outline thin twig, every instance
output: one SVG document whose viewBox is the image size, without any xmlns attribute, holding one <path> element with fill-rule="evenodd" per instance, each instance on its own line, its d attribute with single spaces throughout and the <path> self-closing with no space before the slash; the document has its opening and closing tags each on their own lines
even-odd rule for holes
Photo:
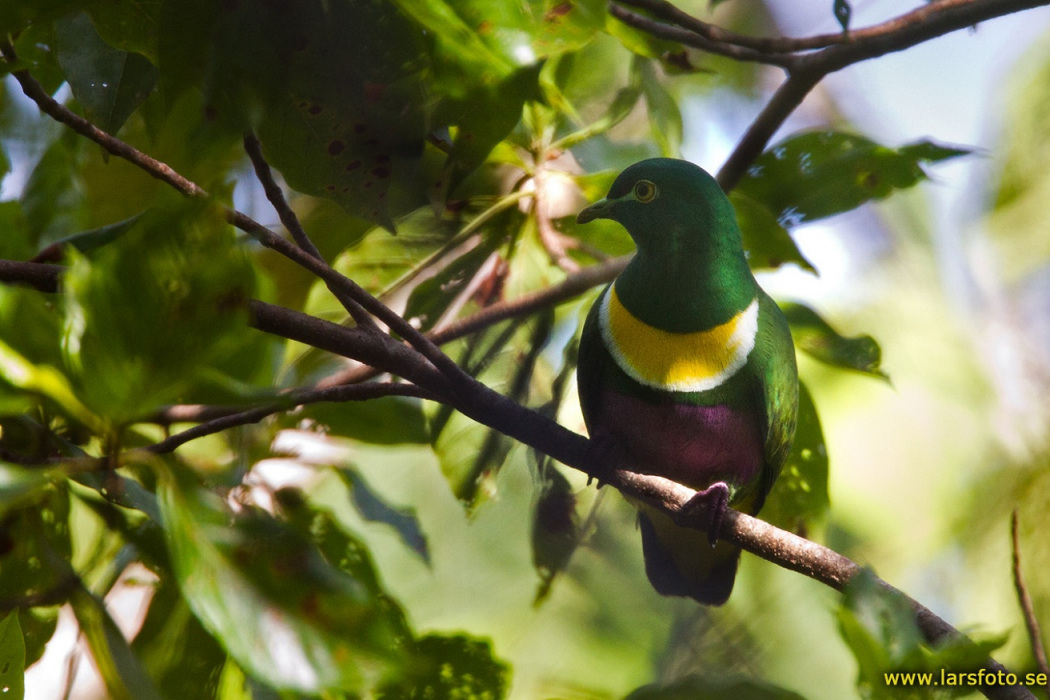
<svg viewBox="0 0 1050 700">
<path fill-rule="evenodd" d="M 1033 602 L 1027 589 L 1022 573 L 1019 534 L 1019 512 L 1015 509 L 1012 514 L 1011 523 L 1013 578 L 1016 591 L 1025 622 L 1033 653 L 1039 670 L 1048 680 L 1046 690 L 1050 697 L 1050 666 L 1039 623 L 1035 614 Z"/>
<path fill-rule="evenodd" d="M 254 133 L 248 132 L 243 138 L 244 148 L 252 163 L 257 177 L 262 185 L 266 196 L 278 214 L 281 221 L 300 248 L 320 262 L 327 263 L 302 226 L 298 217 L 289 205 L 273 176 L 272 171 L 262 152 L 260 143 Z M 328 288 L 344 307 L 358 326 L 377 330 L 372 319 L 357 302 L 336 285 L 329 284 Z"/>
<path fill-rule="evenodd" d="M 657 37 L 702 50 L 709 53 L 725 56 L 738 61 L 753 62 L 777 66 L 789 70 L 796 61 L 796 56 L 789 54 L 771 53 L 759 51 L 746 47 L 707 38 L 701 34 L 684 27 L 654 20 L 627 9 L 613 1 L 609 6 L 609 14 L 625 23 Z"/>
<path fill-rule="evenodd" d="M 189 441 L 234 427 L 256 423 L 273 414 L 300 406 L 324 402 L 364 401 L 387 396 L 396 396 L 435 399 L 435 394 L 413 384 L 391 383 L 368 383 L 289 393 L 279 401 L 237 413 L 216 418 L 178 433 L 148 447 L 146 451 L 155 454 L 162 454 L 171 452 Z"/>
</svg>

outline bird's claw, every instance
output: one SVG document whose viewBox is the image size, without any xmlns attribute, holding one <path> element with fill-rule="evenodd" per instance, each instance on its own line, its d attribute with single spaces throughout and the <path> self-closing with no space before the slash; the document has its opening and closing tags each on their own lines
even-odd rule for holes
<svg viewBox="0 0 1050 700">
<path fill-rule="evenodd" d="M 715 546 L 728 508 L 729 500 L 729 489 L 727 483 L 719 481 L 713 484 L 706 489 L 698 492 L 685 504 L 682 510 L 682 516 L 687 520 L 704 524 L 711 547 Z"/>
</svg>

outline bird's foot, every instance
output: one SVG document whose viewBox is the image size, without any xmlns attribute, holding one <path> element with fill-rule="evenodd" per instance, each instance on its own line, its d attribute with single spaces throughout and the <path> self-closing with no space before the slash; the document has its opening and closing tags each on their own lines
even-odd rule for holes
<svg viewBox="0 0 1050 700">
<path fill-rule="evenodd" d="M 599 489 L 608 480 L 606 476 L 616 470 L 622 468 L 626 458 L 623 450 L 619 443 L 609 436 L 604 434 L 599 434 L 591 437 L 587 456 L 588 478 L 588 486 L 592 479 L 597 479 Z"/>
<path fill-rule="evenodd" d="M 706 489 L 698 492 L 685 504 L 681 512 L 681 517 L 687 521 L 701 523 L 708 536 L 711 547 L 715 546 L 728 508 L 729 500 L 729 489 L 727 483 L 719 481 L 713 484 Z"/>
</svg>

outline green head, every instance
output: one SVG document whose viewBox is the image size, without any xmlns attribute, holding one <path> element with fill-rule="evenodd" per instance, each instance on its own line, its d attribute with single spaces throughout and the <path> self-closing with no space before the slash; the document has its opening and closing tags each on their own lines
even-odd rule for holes
<svg viewBox="0 0 1050 700">
<path fill-rule="evenodd" d="M 747 264 L 733 207 L 717 182 L 703 169 L 687 161 L 654 157 L 626 168 L 615 180 L 607 196 L 579 213 L 577 221 L 582 224 L 601 218 L 614 220 L 623 225 L 637 245 L 638 254 L 617 281 L 617 291 L 626 306 L 638 317 L 666 330 L 691 330 L 733 315 L 754 300 L 756 284 Z"/>
<path fill-rule="evenodd" d="M 606 197 L 580 212 L 576 221 L 583 224 L 602 217 L 621 223 L 634 240 L 641 255 L 663 253 L 680 254 L 687 251 L 711 254 L 724 247 L 742 253 L 742 246 L 733 208 L 717 182 L 703 169 L 687 161 L 665 158 L 653 158 L 631 165 L 618 176 Z"/>
</svg>

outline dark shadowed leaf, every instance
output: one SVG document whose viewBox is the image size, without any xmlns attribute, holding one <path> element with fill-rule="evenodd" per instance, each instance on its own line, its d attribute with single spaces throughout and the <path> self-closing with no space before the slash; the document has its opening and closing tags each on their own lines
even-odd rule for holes
<svg viewBox="0 0 1050 700">
<path fill-rule="evenodd" d="M 284 60 L 269 59 L 271 36 L 264 28 L 258 31 L 253 46 L 263 70 L 240 57 L 240 25 L 230 19 L 230 34 L 237 34 L 236 50 L 227 56 L 234 67 L 251 84 L 267 107 L 258 132 L 268 158 L 293 188 L 305 193 L 333 199 L 352 213 L 393 230 L 394 219 L 425 202 L 425 186 L 418 169 L 427 133 L 426 96 L 421 82 L 429 64 L 424 34 L 388 2 L 335 0 L 328 3 L 304 3 L 266 10 L 278 36 L 290 36 L 282 45 Z M 237 10 L 255 25 L 262 21 L 250 18 L 260 12 L 255 5 Z"/>
<path fill-rule="evenodd" d="M 19 610 L 14 610 L 7 613 L 0 621 L 0 693 L 5 699 L 16 700 L 22 700 L 24 696 L 24 672 L 26 657 L 26 648 L 19 620 Z"/>
<path fill-rule="evenodd" d="M 110 697 L 116 700 L 163 700 L 151 679 L 108 612 L 103 602 L 84 589 L 78 589 L 72 599 L 73 609 L 81 630 L 87 641 L 93 659 Z"/>
<path fill-rule="evenodd" d="M 418 554 L 429 565 L 430 557 L 426 536 L 422 531 L 414 509 L 408 508 L 398 508 L 390 505 L 357 474 L 353 472 L 340 471 L 340 476 L 347 484 L 353 502 L 358 511 L 365 520 L 383 523 L 394 529 L 406 547 Z"/>
<path fill-rule="evenodd" d="M 66 245 L 70 245 L 78 251 L 84 253 L 103 246 L 116 240 L 129 231 L 139 219 L 141 215 L 136 216 L 111 224 L 69 236 L 52 243 L 37 254 L 33 261 L 44 262 L 62 259 L 62 248 Z"/>
<path fill-rule="evenodd" d="M 430 330 L 442 317 L 449 307 L 464 291 L 477 274 L 480 268 L 495 250 L 497 241 L 482 243 L 453 261 L 435 275 L 419 284 L 413 291 L 409 298 L 404 315 L 408 319 L 418 319 L 421 330 Z"/>
<path fill-rule="evenodd" d="M 849 25 L 852 13 L 852 9 L 849 0 L 834 0 L 833 12 L 843 31 L 846 32 L 849 30 Z"/>
<path fill-rule="evenodd" d="M 970 150 L 942 146 L 928 142 L 920 142 L 897 149 L 888 148 L 861 136 L 831 131 L 811 131 L 792 136 L 772 146 L 755 161 L 736 189 L 763 204 L 775 215 L 780 224 L 787 228 L 851 210 L 870 200 L 886 198 L 895 190 L 911 187 L 927 177 L 921 165 L 969 154 Z"/>
<path fill-rule="evenodd" d="M 824 363 L 837 367 L 859 371 L 868 375 L 888 380 L 888 376 L 880 369 L 881 349 L 876 341 L 868 335 L 864 335 L 851 338 L 840 335 L 821 317 L 811 308 L 800 303 L 785 302 L 779 304 L 790 325 L 795 346 Z"/>
<path fill-rule="evenodd" d="M 136 654 L 167 700 L 177 700 L 190 697 L 215 698 L 220 674 L 227 657 L 225 651 L 202 626 L 183 597 L 173 576 L 165 575 L 161 579 L 151 600 L 146 619 L 131 645 L 132 651 Z"/>
<path fill-rule="evenodd" d="M 418 663 L 422 669 L 405 681 L 381 689 L 377 696 L 378 700 L 414 700 L 428 698 L 461 698 L 475 700 L 499 700 L 505 696 L 510 674 L 508 666 L 493 655 L 489 642 L 462 635 L 451 636 L 427 635 L 413 644 Z"/>
<path fill-rule="evenodd" d="M 391 445 L 408 443 L 421 444 L 429 441 L 426 422 L 419 400 L 396 397 L 385 397 L 368 401 L 315 404 L 305 407 L 290 419 L 294 424 L 305 418 L 314 420 L 334 434 L 370 443 Z"/>
<path fill-rule="evenodd" d="M 182 592 L 195 615 L 249 674 L 275 688 L 312 693 L 337 690 L 365 694 L 399 668 L 404 661 L 404 652 L 396 642 L 400 632 L 389 623 L 384 603 L 374 594 L 374 582 L 332 566 L 303 534 L 267 514 L 249 510 L 235 517 L 217 496 L 188 483 L 180 485 L 173 474 L 158 489 L 172 561 Z"/>
<path fill-rule="evenodd" d="M 763 518 L 783 529 L 805 535 L 812 526 L 820 522 L 827 514 L 830 504 L 828 492 L 829 458 L 818 414 L 809 391 L 804 384 L 800 383 L 798 421 L 792 449 L 761 513 Z"/>
<path fill-rule="evenodd" d="M 58 61 L 66 76 L 74 95 L 83 107 L 89 119 L 104 131 L 115 134 L 150 93 L 157 79 L 157 72 L 152 63 L 142 55 L 113 48 L 102 40 L 88 15 L 84 13 L 77 13 L 63 18 L 56 23 Z"/>
<path fill-rule="evenodd" d="M 629 694 L 625 700 L 724 700 L 730 698 L 737 700 L 804 700 L 803 696 L 791 691 L 751 679 L 715 678 L 704 678 L 693 675 L 669 685 L 647 685 Z"/>
<path fill-rule="evenodd" d="M 539 486 L 539 496 L 536 503 L 532 531 L 533 562 L 541 581 L 534 600 L 538 604 L 543 602 L 550 592 L 553 580 L 565 567 L 579 544 L 579 526 L 576 515 L 576 495 L 568 480 L 548 461 L 543 472 L 544 479 Z"/>
</svg>

